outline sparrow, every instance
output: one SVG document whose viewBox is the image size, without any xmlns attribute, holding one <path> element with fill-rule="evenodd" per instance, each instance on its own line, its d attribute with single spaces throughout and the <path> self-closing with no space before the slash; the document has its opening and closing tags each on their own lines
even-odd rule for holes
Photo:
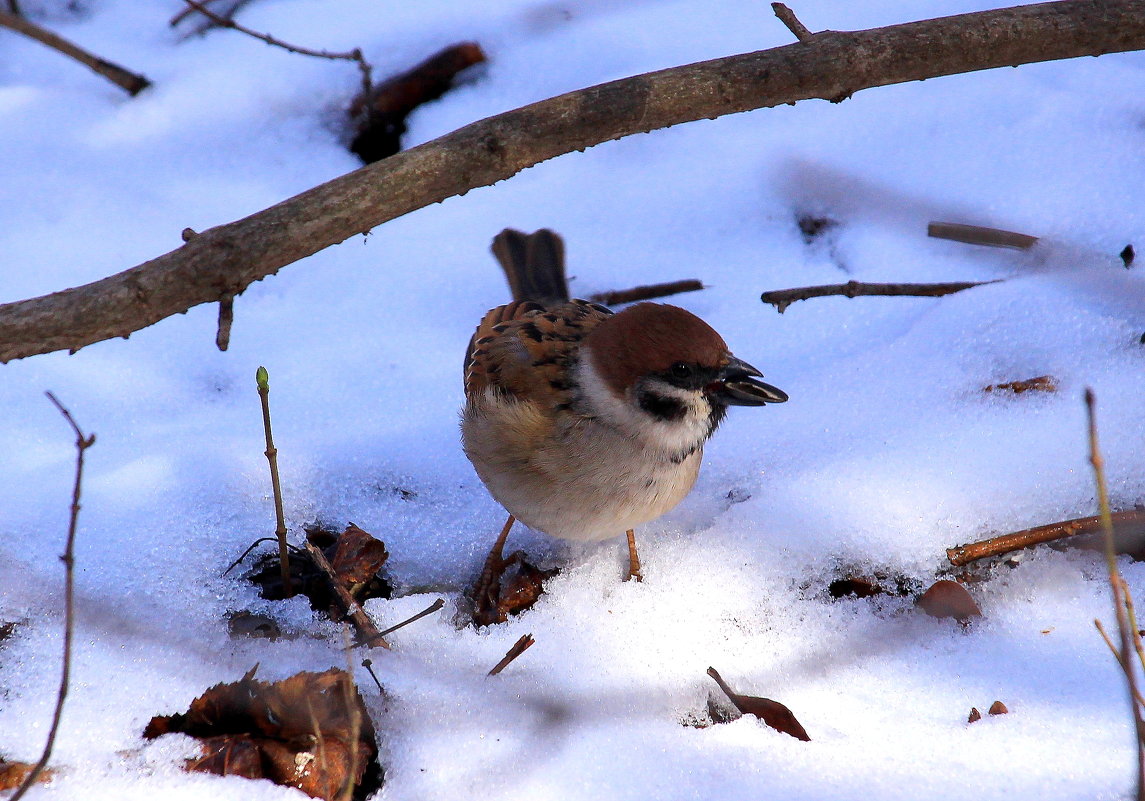
<svg viewBox="0 0 1145 801">
<path fill-rule="evenodd" d="M 510 514 L 489 558 L 474 596 L 489 592 L 485 575 L 507 563 L 500 557 L 514 519 L 549 536 L 591 542 L 628 534 L 630 579 L 641 576 L 633 529 L 674 508 L 689 492 L 697 477 L 705 444 L 723 420 L 729 406 L 759 406 L 787 401 L 786 393 L 760 380 L 762 372 L 733 355 L 720 335 L 699 317 L 674 305 L 642 302 L 615 313 L 602 305 L 568 297 L 562 237 L 545 228 L 529 235 L 507 228 L 493 239 L 492 251 L 507 276 L 513 300 L 486 313 L 470 341 L 464 364 L 465 404 L 460 416 L 463 449 L 490 493 Z"/>
</svg>

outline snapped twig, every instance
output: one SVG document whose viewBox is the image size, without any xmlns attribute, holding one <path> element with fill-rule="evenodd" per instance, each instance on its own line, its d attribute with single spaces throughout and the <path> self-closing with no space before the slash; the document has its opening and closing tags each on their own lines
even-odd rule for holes
<svg viewBox="0 0 1145 801">
<path fill-rule="evenodd" d="M 152 84 L 144 75 L 134 73 L 127 69 L 92 54 L 73 43 L 21 16 L 13 4 L 12 11 L 0 11 L 0 27 L 6 27 L 35 40 L 81 63 L 134 96 Z"/>
<path fill-rule="evenodd" d="M 816 297 L 843 296 L 850 298 L 861 296 L 902 296 L 939 297 L 983 285 L 1000 282 L 1002 278 L 993 281 L 973 282 L 920 283 L 871 283 L 852 281 L 842 284 L 813 286 L 765 292 L 760 296 L 763 302 L 776 306 L 778 312 L 782 314 L 791 303 Z"/>
<path fill-rule="evenodd" d="M 220 27 L 229 28 L 264 42 L 269 45 L 281 48 L 296 54 L 333 60 L 346 60 L 355 62 L 361 74 L 363 92 L 369 93 L 372 85 L 372 69 L 359 48 L 344 52 L 333 52 L 325 50 L 316 50 L 287 43 L 268 34 L 258 32 L 216 13 L 197 0 L 183 0 L 188 6 L 206 17 Z"/>
<path fill-rule="evenodd" d="M 1145 799 L 1145 719 L 1142 714 L 1137 673 L 1131 658 L 1134 640 L 1138 642 L 1136 650 L 1140 653 L 1140 632 L 1131 628 L 1129 608 L 1125 599 L 1128 594 L 1128 589 L 1118 570 L 1113 524 L 1104 469 L 1104 461 L 1099 447 L 1095 409 L 1095 395 L 1091 388 L 1085 390 L 1089 452 L 1089 459 L 1093 470 L 1104 539 L 1104 549 L 1119 638 L 1115 656 L 1125 678 L 1135 730 L 1137 788 L 1135 793 L 1138 801 Z M 1094 623 L 1111 646 L 1110 638 L 1105 635 L 1099 620 Z"/>
<path fill-rule="evenodd" d="M 801 43 L 809 43 L 815 35 L 809 29 L 804 26 L 789 7 L 780 2 L 773 2 L 771 5 L 776 16 L 796 37 Z"/>
<path fill-rule="evenodd" d="M 646 285 L 642 285 L 622 290 L 616 290 L 598 293 L 589 296 L 588 300 L 608 306 L 631 303 L 683 293 L 702 290 L 704 286 L 699 279 L 684 279 L 675 281 Z"/>
<path fill-rule="evenodd" d="M 85 453 L 95 442 L 95 435 L 85 435 L 76 422 L 70 412 L 51 392 L 46 392 L 47 397 L 65 418 L 75 434 L 76 464 L 65 551 L 61 558 L 65 566 L 65 626 L 61 678 L 55 707 L 46 742 L 40 758 L 8 801 L 18 801 L 44 770 L 51 756 L 61 719 L 63 707 L 69 689 L 71 653 L 74 630 L 74 583 L 75 561 L 74 557 Z"/>
<path fill-rule="evenodd" d="M 947 549 L 948 560 L 956 567 L 963 566 L 971 562 L 1044 543 L 1086 534 L 1093 534 L 1102 530 L 1102 517 L 1098 515 L 1047 524 Z M 1135 509 L 1110 514 L 1115 529 L 1138 528 L 1145 526 L 1145 510 Z"/>
<path fill-rule="evenodd" d="M 271 475 L 272 487 L 276 518 L 276 535 L 279 545 L 280 568 L 285 598 L 293 597 L 293 589 L 290 577 L 289 556 L 280 481 L 277 460 L 277 450 L 274 446 L 269 405 L 269 388 L 268 371 L 261 365 L 256 371 L 256 383 L 261 402 L 266 446 L 265 455 L 268 460 Z"/>
<path fill-rule="evenodd" d="M 489 671 L 488 676 L 493 676 L 499 674 L 502 670 L 534 644 L 535 641 L 530 633 L 521 637 L 508 651 L 504 657 Z"/>
<path fill-rule="evenodd" d="M 229 344 L 229 339 L 233 321 L 233 313 L 234 295 L 230 293 L 224 293 L 220 299 L 219 303 L 218 326 L 216 338 L 216 345 L 220 351 L 227 351 Z"/>
<path fill-rule="evenodd" d="M 370 647 L 380 646 L 389 649 L 390 647 L 373 621 L 358 602 L 354 600 L 335 572 L 322 550 L 308 540 L 304 547 L 316 566 L 325 574 L 341 605 L 357 630 L 360 644 Z"/>
</svg>

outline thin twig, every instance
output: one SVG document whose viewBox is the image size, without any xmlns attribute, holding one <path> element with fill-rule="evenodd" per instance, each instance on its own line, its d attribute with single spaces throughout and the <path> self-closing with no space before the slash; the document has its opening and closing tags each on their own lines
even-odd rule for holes
<svg viewBox="0 0 1145 801">
<path fill-rule="evenodd" d="M 771 5 L 776 16 L 797 38 L 801 43 L 807 43 L 811 41 L 814 36 L 814 34 L 800 22 L 792 10 L 784 4 L 779 2 L 773 2 Z"/>
<path fill-rule="evenodd" d="M 1122 589 L 1131 632 L 1134 632 L 1133 642 L 1137 652 L 1139 661 L 1145 671 L 1145 644 L 1143 642 L 1135 610 L 1135 606 L 1127 584 L 1122 578 Z"/>
<path fill-rule="evenodd" d="M 96 56 L 54 33 L 34 23 L 15 12 L 0 11 L 0 27 L 6 27 L 31 38 L 81 63 L 134 96 L 152 84 L 144 75 L 134 73 L 118 65 Z"/>
<path fill-rule="evenodd" d="M 65 623 L 61 678 L 54 712 L 47 739 L 41 757 L 8 801 L 18 801 L 44 770 L 51 756 L 61 719 L 63 707 L 69 689 L 71 653 L 74 625 L 74 594 L 75 542 L 80 508 L 81 490 L 85 451 L 95 443 L 95 435 L 85 436 L 67 408 L 50 392 L 45 392 L 47 396 L 68 422 L 76 436 L 75 446 L 77 451 L 76 466 L 65 551 L 61 558 L 65 566 Z"/>
<path fill-rule="evenodd" d="M 360 49 L 356 48 L 346 52 L 333 52 L 325 50 L 316 50 L 287 43 L 268 34 L 257 32 L 238 23 L 231 19 L 217 14 L 196 0 L 183 0 L 187 5 L 205 16 L 218 26 L 235 30 L 264 42 L 269 45 L 281 48 L 296 54 L 333 60 L 348 60 L 356 63 L 362 76 L 363 92 L 369 93 L 372 85 L 371 66 L 365 60 Z"/>
<path fill-rule="evenodd" d="M 285 522 L 277 458 L 277 450 L 274 446 L 269 405 L 269 388 L 268 373 L 264 366 L 256 369 L 256 383 L 261 402 L 266 446 L 265 455 L 268 460 L 271 476 L 276 518 L 276 535 L 279 545 L 280 569 L 285 598 L 291 598 L 293 594 L 289 565 L 289 553 L 286 540 L 287 532 Z"/>
<path fill-rule="evenodd" d="M 946 553 L 952 565 L 963 566 L 973 561 L 999 555 L 1035 545 L 1076 536 L 1097 533 L 1102 529 L 1100 515 L 1052 523 L 994 537 L 984 540 L 947 549 Z M 1115 530 L 1145 525 L 1145 510 L 1134 509 L 1111 514 Z"/>
<path fill-rule="evenodd" d="M 349 749 L 350 753 L 350 768 L 347 772 L 346 781 L 338 795 L 340 801 L 351 801 L 358 779 L 358 770 L 361 728 L 361 711 L 356 703 L 358 695 L 353 675 L 352 651 L 353 647 L 346 626 L 342 628 L 344 643 L 344 652 L 346 660 L 345 702 L 350 724 Z"/>
<path fill-rule="evenodd" d="M 498 674 L 514 660 L 518 657 L 526 650 L 533 645 L 535 641 L 530 633 L 521 637 L 509 650 L 503 658 L 489 671 L 488 676 L 493 676 Z"/>
<path fill-rule="evenodd" d="M 247 547 L 241 555 L 229 565 L 227 569 L 220 576 L 225 576 L 238 565 L 260 544 L 267 542 L 278 542 L 277 537 L 263 537 L 257 539 Z M 300 549 L 296 546 L 292 545 L 288 543 L 288 549 L 293 552 L 297 553 Z"/>
<path fill-rule="evenodd" d="M 380 693 L 385 694 L 384 688 L 373 669 L 373 663 L 371 659 L 367 658 L 362 660 L 361 665 L 365 667 L 375 682 L 378 688 Z"/>
<path fill-rule="evenodd" d="M 1099 448 L 1095 412 L 1095 397 L 1092 389 L 1087 388 L 1085 392 L 1090 460 L 1094 475 L 1104 536 L 1105 555 L 1120 642 L 1117 651 L 1117 660 L 1125 676 L 1131 710 L 1135 726 L 1135 740 L 1137 759 L 1137 799 L 1145 799 L 1145 720 L 1142 716 L 1142 709 L 1138 702 L 1137 675 L 1130 658 L 1132 638 L 1141 636 L 1135 631 L 1131 631 L 1123 595 L 1124 583 L 1119 573 L 1103 458 Z"/>
<path fill-rule="evenodd" d="M 1026 250 L 1038 242 L 1038 237 L 1004 230 L 972 225 L 944 222 L 930 222 L 927 229 L 929 237 L 942 239 L 983 246 L 1002 247 Z"/>
<path fill-rule="evenodd" d="M 390 646 L 367 613 L 353 598 L 339 579 L 322 550 L 308 540 L 304 546 L 315 564 L 326 576 L 340 603 L 358 631 L 360 644 L 371 647 L 379 646 L 389 649 Z"/>
<path fill-rule="evenodd" d="M 441 609 L 444 605 L 444 600 L 438 599 L 427 608 L 407 619 L 379 633 L 383 636 L 387 635 Z"/>
<path fill-rule="evenodd" d="M 776 306 L 778 312 L 782 314 L 791 303 L 816 297 L 835 296 L 844 296 L 850 298 L 861 296 L 902 296 L 939 297 L 983 285 L 1000 282 L 1002 278 L 994 281 L 930 283 L 870 283 L 851 281 L 844 284 L 815 286 L 765 292 L 760 296 L 762 301 Z"/>
<path fill-rule="evenodd" d="M 682 293 L 703 290 L 704 286 L 699 279 L 683 279 L 677 281 L 638 286 L 627 289 L 603 292 L 590 295 L 588 300 L 608 306 L 630 303 L 668 296 Z"/>
<path fill-rule="evenodd" d="M 1099 633 L 1115 659 L 1120 660 L 1117 646 L 1113 642 L 1099 619 L 1094 619 L 1094 624 Z M 1136 696 L 1137 703 L 1145 709 L 1145 699 L 1138 690 Z"/>
<path fill-rule="evenodd" d="M 228 348 L 231 329 L 233 321 L 233 311 L 234 295 L 230 293 L 224 293 L 220 299 L 219 303 L 218 326 L 216 340 L 216 344 L 219 350 L 225 352 Z"/>
</svg>

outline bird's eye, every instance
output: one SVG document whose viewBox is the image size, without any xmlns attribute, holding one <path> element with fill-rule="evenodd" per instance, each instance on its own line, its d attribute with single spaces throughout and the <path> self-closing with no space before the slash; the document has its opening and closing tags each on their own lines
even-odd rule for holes
<svg viewBox="0 0 1145 801">
<path fill-rule="evenodd" d="M 684 362 L 677 362 L 670 367 L 670 372 L 673 377 L 679 379 L 688 379 L 692 374 L 692 367 L 688 364 Z"/>
</svg>

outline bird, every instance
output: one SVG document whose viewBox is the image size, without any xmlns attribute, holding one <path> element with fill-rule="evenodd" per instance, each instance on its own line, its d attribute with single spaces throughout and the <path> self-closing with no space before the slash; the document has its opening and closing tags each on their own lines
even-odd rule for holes
<svg viewBox="0 0 1145 801">
<path fill-rule="evenodd" d="M 629 579 L 642 579 L 634 528 L 667 513 L 687 495 L 696 480 L 705 444 L 720 425 L 730 406 L 761 406 L 788 401 L 787 393 L 761 380 L 762 372 L 732 354 L 723 338 L 699 317 L 678 306 L 643 301 L 615 313 L 601 304 L 570 298 L 565 272 L 564 241 L 554 230 L 542 229 L 529 234 L 506 228 L 493 239 L 492 251 L 508 279 L 513 301 L 489 310 L 480 321 L 466 351 L 461 432 L 464 451 L 491 496 L 510 513 L 473 593 L 478 597 L 499 591 L 489 575 L 509 564 L 501 555 L 514 520 L 550 536 L 577 541 L 598 541 L 627 534 L 629 549 Z"/>
</svg>

